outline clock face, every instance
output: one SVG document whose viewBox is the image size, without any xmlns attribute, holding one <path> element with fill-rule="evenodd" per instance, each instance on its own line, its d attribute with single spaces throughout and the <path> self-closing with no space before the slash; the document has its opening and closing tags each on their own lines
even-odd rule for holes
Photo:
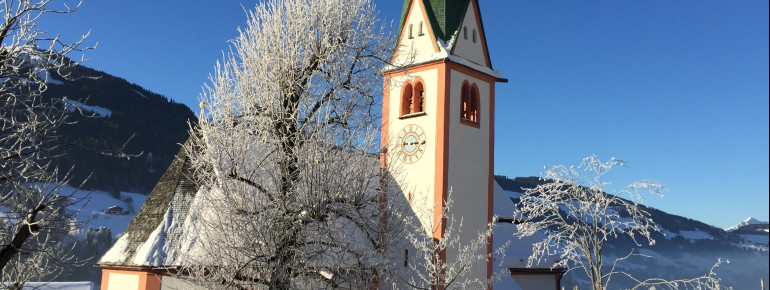
<svg viewBox="0 0 770 290">
<path fill-rule="evenodd" d="M 426 136 L 424 131 L 419 125 L 410 124 L 400 130 L 397 137 L 397 155 L 400 160 L 405 163 L 413 163 L 419 160 L 424 153 L 426 148 L 425 143 Z"/>
</svg>

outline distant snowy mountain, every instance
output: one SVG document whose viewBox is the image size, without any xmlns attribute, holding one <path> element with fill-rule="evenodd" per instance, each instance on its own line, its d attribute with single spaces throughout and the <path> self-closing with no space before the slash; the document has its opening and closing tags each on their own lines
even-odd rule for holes
<svg viewBox="0 0 770 290">
<path fill-rule="evenodd" d="M 726 229 L 724 229 L 728 232 L 731 232 L 737 230 L 742 227 L 747 225 L 762 224 L 768 224 L 768 222 L 762 221 L 760 221 L 752 217 L 750 217 L 745 220 L 733 226 Z"/>
</svg>

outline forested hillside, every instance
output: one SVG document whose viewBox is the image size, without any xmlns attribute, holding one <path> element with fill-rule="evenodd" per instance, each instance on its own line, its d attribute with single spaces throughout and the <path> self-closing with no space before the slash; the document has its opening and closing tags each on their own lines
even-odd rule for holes
<svg viewBox="0 0 770 290">
<path fill-rule="evenodd" d="M 59 131 L 60 143 L 64 145 L 58 153 L 56 164 L 61 172 L 73 168 L 70 183 L 76 186 L 87 179 L 82 189 L 97 189 L 117 192 L 122 191 L 149 193 L 173 158 L 188 135 L 188 124 L 196 122 L 195 114 L 186 106 L 120 78 L 86 67 L 78 66 L 73 68 L 74 80 L 66 80 L 51 72 L 48 90 L 44 93 L 46 97 L 66 97 L 68 103 L 81 109 L 72 112 L 68 120 L 74 124 L 62 126 Z M 109 156 L 123 153 L 128 156 Z M 123 148 L 120 153 L 115 150 Z"/>
</svg>

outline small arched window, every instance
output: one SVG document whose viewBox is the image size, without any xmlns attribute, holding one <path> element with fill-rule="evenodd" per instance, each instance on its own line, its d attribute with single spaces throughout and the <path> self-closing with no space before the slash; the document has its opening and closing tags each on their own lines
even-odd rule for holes
<svg viewBox="0 0 770 290">
<path fill-rule="evenodd" d="M 478 88 L 475 83 L 471 86 L 470 95 L 470 105 L 469 120 L 478 123 L 479 121 L 479 109 L 480 107 L 479 92 Z"/>
<path fill-rule="evenodd" d="M 408 37 L 409 39 L 413 39 L 413 24 L 409 24 L 408 29 L 409 27 L 408 33 Z"/>
<path fill-rule="evenodd" d="M 472 32 L 472 42 L 475 43 L 477 42 L 477 33 L 476 29 L 473 29 Z"/>
<path fill-rule="evenodd" d="M 466 80 L 462 85 L 461 90 L 461 119 L 469 119 L 470 103 L 470 86 Z"/>
<path fill-rule="evenodd" d="M 412 83 L 411 81 L 404 84 L 402 91 L 400 109 L 400 116 L 418 113 L 425 112 L 426 101 L 425 88 L 424 82 L 419 77 Z"/>
<path fill-rule="evenodd" d="M 401 107 L 400 114 L 401 116 L 406 115 L 411 113 L 412 103 L 413 88 L 411 84 L 412 83 L 406 83 L 403 88 L 402 90 L 401 101 Z"/>
<path fill-rule="evenodd" d="M 413 107 L 412 112 L 414 113 L 423 112 L 425 111 L 424 107 L 425 103 L 425 94 L 423 82 L 419 80 L 415 83 L 414 88 L 413 99 L 412 103 Z"/>
<path fill-rule="evenodd" d="M 460 113 L 461 111 L 461 123 L 472 126 L 477 127 L 480 119 L 480 97 L 479 90 L 475 83 L 471 84 L 466 81 L 464 81 L 461 87 L 461 103 L 460 101 L 461 108 Z"/>
<path fill-rule="evenodd" d="M 422 20 L 419 24 L 418 31 L 418 36 L 423 36 L 424 34 L 423 28 L 423 24 Z"/>
</svg>

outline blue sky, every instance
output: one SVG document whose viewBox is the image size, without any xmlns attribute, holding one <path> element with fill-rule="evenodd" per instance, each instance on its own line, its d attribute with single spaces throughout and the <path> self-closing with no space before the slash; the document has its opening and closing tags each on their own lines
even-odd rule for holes
<svg viewBox="0 0 770 290">
<path fill-rule="evenodd" d="M 677 215 L 693 218 L 720 227 L 728 227 L 750 216 L 768 221 L 769 188 L 768 67 L 768 1 L 662 1 L 530 1 L 481 1 L 480 5 L 493 66 L 511 81 L 497 85 L 495 173 L 510 176 L 538 176 L 545 166 L 578 164 L 583 157 L 594 154 L 605 160 L 614 157 L 628 161 L 629 166 L 610 175 L 616 188 L 641 179 L 657 180 L 668 188 L 664 198 L 648 196 L 646 204 Z M 197 95 L 239 27 L 245 25 L 245 9 L 253 8 L 257 1 L 87 1 L 76 14 L 45 16 L 40 25 L 71 40 L 92 29 L 88 43 L 99 46 L 86 54 L 86 65 L 127 79 L 197 110 Z M 399 1 L 375 0 L 383 18 L 397 21 L 403 4 Z"/>
</svg>

